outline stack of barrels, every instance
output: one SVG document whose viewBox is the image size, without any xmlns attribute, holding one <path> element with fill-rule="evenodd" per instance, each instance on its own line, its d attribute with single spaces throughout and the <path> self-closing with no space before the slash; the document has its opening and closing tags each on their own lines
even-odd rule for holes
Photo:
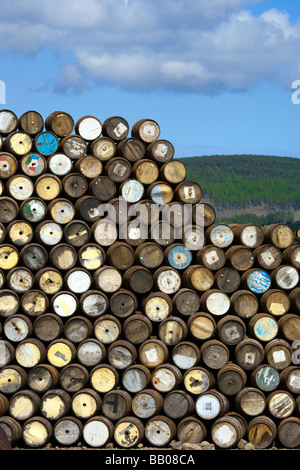
<svg viewBox="0 0 300 470">
<path fill-rule="evenodd" d="M 123 117 L 113 116 L 102 121 L 94 116 L 85 116 L 76 121 L 67 112 L 53 112 L 45 120 L 37 111 L 29 111 L 18 117 L 10 110 L 0 110 L 0 427 L 4 430 L 12 448 L 84 445 L 96 449 L 111 444 L 118 448 L 131 448 L 139 445 L 166 448 L 175 440 L 195 444 L 208 439 L 218 448 L 236 448 L 241 439 L 249 440 L 257 449 L 272 447 L 296 448 L 300 446 L 300 291 L 299 282 L 300 244 L 291 227 L 284 223 L 263 227 L 253 224 L 218 224 L 214 207 L 203 201 L 200 183 L 187 180 L 185 163 L 174 158 L 174 145 L 161 138 L 158 122 L 142 118 L 131 127 Z"/>
</svg>

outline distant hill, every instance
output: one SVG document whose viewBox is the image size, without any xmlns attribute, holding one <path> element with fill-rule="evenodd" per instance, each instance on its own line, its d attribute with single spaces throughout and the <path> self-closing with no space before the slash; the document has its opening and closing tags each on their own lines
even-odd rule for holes
<svg viewBox="0 0 300 470">
<path fill-rule="evenodd" d="M 217 220 L 227 223 L 257 223 L 264 225 L 271 223 L 289 223 L 296 229 L 300 227 L 300 159 L 296 158 L 258 155 L 215 155 L 211 156 L 200 156 L 180 158 L 187 168 L 187 179 L 198 182 L 201 186 L 203 191 L 202 200 L 213 205 L 217 213 Z"/>
</svg>

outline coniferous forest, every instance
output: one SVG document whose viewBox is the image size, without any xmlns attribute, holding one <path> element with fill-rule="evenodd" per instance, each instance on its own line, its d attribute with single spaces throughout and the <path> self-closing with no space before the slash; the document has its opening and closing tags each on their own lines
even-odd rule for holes
<svg viewBox="0 0 300 470">
<path fill-rule="evenodd" d="M 262 225 L 267 225 L 273 223 L 289 223 L 296 231 L 300 226 L 300 159 L 298 158 L 257 155 L 215 155 L 209 156 L 179 158 L 187 166 L 187 179 L 195 181 L 201 185 L 203 192 L 202 200 L 213 205 L 217 213 L 217 221 L 227 223 L 256 223 Z"/>
</svg>

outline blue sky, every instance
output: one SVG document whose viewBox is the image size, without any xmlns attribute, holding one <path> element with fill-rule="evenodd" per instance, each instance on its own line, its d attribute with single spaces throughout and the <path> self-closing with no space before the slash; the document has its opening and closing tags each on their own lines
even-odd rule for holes
<svg viewBox="0 0 300 470">
<path fill-rule="evenodd" d="M 109 116 L 118 115 L 124 117 L 131 126 L 142 117 L 157 120 L 161 129 L 160 137 L 173 142 L 176 157 L 200 155 L 248 153 L 300 157 L 300 105 L 292 103 L 292 83 L 298 79 L 300 88 L 300 2 L 293 0 L 87 0 L 49 0 L 43 3 L 37 0 L 0 0 L 0 78 L 6 85 L 6 103 L 0 107 L 13 110 L 18 116 L 30 109 L 38 111 L 46 118 L 54 109 L 70 113 L 75 121 L 85 115 L 96 115 L 102 122 Z"/>
</svg>

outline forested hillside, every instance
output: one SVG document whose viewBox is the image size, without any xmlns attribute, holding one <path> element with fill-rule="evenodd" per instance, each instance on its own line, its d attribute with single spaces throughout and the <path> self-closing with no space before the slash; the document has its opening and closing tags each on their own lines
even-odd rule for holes
<svg viewBox="0 0 300 470">
<path fill-rule="evenodd" d="M 253 222 L 265 225 L 269 223 L 284 222 L 289 223 L 298 228 L 300 224 L 300 159 L 296 158 L 253 155 L 215 155 L 209 156 L 181 158 L 187 168 L 187 179 L 197 181 L 203 189 L 203 199 L 213 205 L 217 212 L 218 221 L 242 223 Z"/>
</svg>

